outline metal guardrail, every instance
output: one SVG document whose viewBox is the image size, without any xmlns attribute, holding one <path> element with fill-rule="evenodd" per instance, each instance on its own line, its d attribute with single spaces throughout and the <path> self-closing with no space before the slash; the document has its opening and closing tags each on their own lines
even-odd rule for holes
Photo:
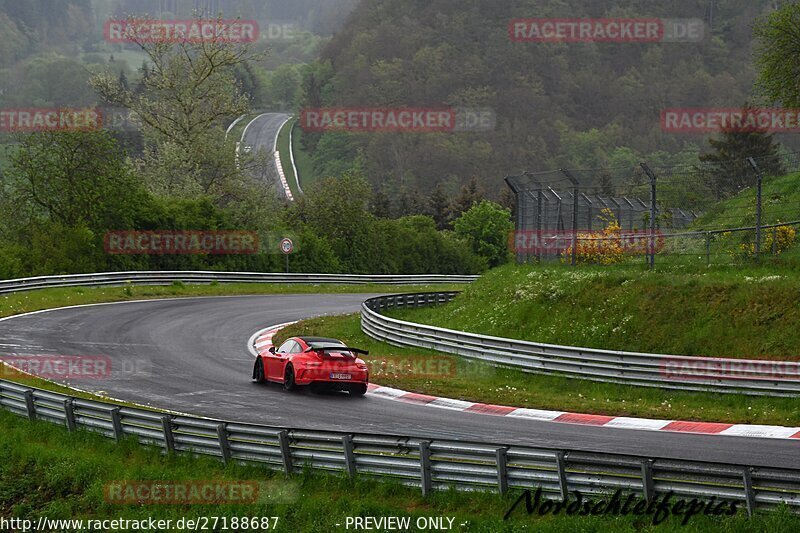
<svg viewBox="0 0 800 533">
<path fill-rule="evenodd" d="M 183 452 L 213 456 L 226 463 L 233 461 L 254 464 L 289 474 L 302 472 L 306 468 L 356 476 L 390 478 L 404 484 L 420 487 L 425 496 L 438 489 L 480 490 L 506 492 L 513 489 L 541 488 L 547 497 L 562 498 L 574 490 L 586 495 L 605 495 L 618 489 L 639 495 L 649 501 L 658 495 L 672 491 L 676 497 L 725 499 L 736 502 L 751 513 L 758 509 L 769 510 L 781 504 L 800 509 L 800 469 L 759 467 L 556 449 L 432 438 L 295 429 L 185 416 L 73 397 L 0 379 L 0 408 L 32 420 L 42 420 L 61 425 L 72 431 L 87 429 L 118 440 L 128 437 L 136 438 L 139 443 L 160 448 L 167 453 Z"/>
<path fill-rule="evenodd" d="M 475 334 L 395 319 L 382 314 L 386 309 L 406 308 L 440 304 L 451 301 L 457 293 L 452 292 L 391 295 L 368 299 L 362 304 L 361 328 L 369 336 L 395 345 L 428 348 L 533 373 L 554 374 L 602 382 L 683 390 L 793 397 L 800 396 L 800 363 L 687 357 L 595 349 L 555 345 Z M 718 368 L 723 370 L 716 376 L 712 370 L 698 372 L 690 365 L 700 365 L 708 369 Z"/>
<path fill-rule="evenodd" d="M 210 283 L 215 281 L 221 283 L 277 283 L 300 284 L 383 284 L 402 285 L 452 283 L 471 283 L 480 276 L 423 274 L 419 275 L 374 275 L 340 274 L 272 273 L 248 272 L 182 271 L 129 271 L 55 276 L 45 276 L 6 280 L 0 280 L 0 294 L 21 291 L 57 287 L 92 286 L 114 286 L 123 285 L 129 282 L 144 285 L 168 285 L 178 281 L 189 283 Z"/>
</svg>

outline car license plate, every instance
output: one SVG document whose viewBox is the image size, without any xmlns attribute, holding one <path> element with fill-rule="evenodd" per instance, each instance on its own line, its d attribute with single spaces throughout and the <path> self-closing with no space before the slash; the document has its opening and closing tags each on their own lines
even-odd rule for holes
<svg viewBox="0 0 800 533">
<path fill-rule="evenodd" d="M 341 380 L 347 380 L 352 379 L 352 375 L 347 373 L 331 373 L 330 375 L 330 379 Z"/>
</svg>

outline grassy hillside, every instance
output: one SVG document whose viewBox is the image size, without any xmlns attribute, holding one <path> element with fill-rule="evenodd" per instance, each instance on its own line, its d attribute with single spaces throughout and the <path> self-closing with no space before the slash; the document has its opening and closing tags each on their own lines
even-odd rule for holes
<svg viewBox="0 0 800 533">
<path fill-rule="evenodd" d="M 470 286 L 451 304 L 427 309 L 396 312 L 395 316 L 430 324 L 481 333 L 552 343 L 601 348 L 676 354 L 747 358 L 780 358 L 800 360 L 800 309 L 796 306 L 800 296 L 800 276 L 793 270 L 774 271 L 766 267 L 703 269 L 692 272 L 685 269 L 648 272 L 639 267 L 591 268 L 507 266 L 492 271 Z"/>
<path fill-rule="evenodd" d="M 765 179 L 762 186 L 762 224 L 770 224 L 800 220 L 800 189 L 798 185 L 800 181 L 800 174 L 792 174 L 785 176 Z M 756 199 L 757 191 L 755 186 L 744 190 L 734 197 L 718 203 L 696 220 L 693 226 L 697 228 L 710 229 L 753 226 L 756 218 Z"/>
<path fill-rule="evenodd" d="M 784 176 L 765 178 L 762 187 L 762 225 L 767 226 L 800 220 L 800 174 L 795 173 Z M 746 227 L 755 227 L 756 221 L 757 188 L 753 186 L 745 189 L 735 196 L 712 205 L 693 224 L 687 231 L 699 231 Z M 752 259 L 755 239 L 755 229 L 739 232 L 710 234 L 709 251 L 711 263 L 745 263 Z M 800 249 L 797 238 L 783 246 L 782 229 L 765 228 L 762 232 L 762 260 L 769 263 L 800 265 Z M 678 262 L 702 264 L 707 254 L 705 236 L 699 236 L 667 240 L 663 251 L 657 262 Z M 779 243 L 777 249 L 772 249 L 772 241 Z M 796 231 L 800 226 L 794 225 Z"/>
</svg>

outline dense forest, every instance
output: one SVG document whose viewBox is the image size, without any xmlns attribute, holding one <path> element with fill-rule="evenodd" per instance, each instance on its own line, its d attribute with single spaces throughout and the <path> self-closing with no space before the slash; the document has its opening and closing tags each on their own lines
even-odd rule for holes
<svg viewBox="0 0 800 533">
<path fill-rule="evenodd" d="M 763 0 L 687 0 L 662 2 L 571 0 L 544 2 L 533 0 L 378 0 L 361 3 L 340 33 L 325 47 L 315 71 L 306 78 L 303 106 L 400 107 L 460 106 L 495 110 L 497 122 L 493 131 L 455 134 L 350 134 L 335 132 L 304 134 L 305 145 L 313 155 L 317 171 L 324 175 L 355 166 L 392 197 L 402 189 L 429 191 L 440 183 L 451 193 L 472 175 L 490 191 L 498 191 L 503 175 L 562 168 L 600 168 L 630 166 L 647 159 L 653 166 L 695 162 L 707 145 L 705 136 L 663 133 L 660 123 L 661 110 L 668 107 L 737 107 L 758 97 L 753 95 L 752 29 L 754 21 L 772 10 L 774 2 Z M 701 42 L 629 43 L 538 43 L 510 42 L 507 28 L 512 19 L 535 17 L 646 17 L 702 19 L 706 25 Z"/>
<path fill-rule="evenodd" d="M 796 51 L 770 35 L 796 25 L 800 9 L 795 3 L 779 11 L 753 35 L 753 24 L 774 9 L 770 1 L 698 0 L 640 4 L 629 0 L 534 2 L 530 0 L 376 0 L 359 2 L 338 31 L 326 36 L 307 29 L 345 17 L 350 0 L 316 0 L 292 4 L 213 0 L 195 2 L 195 7 L 260 18 L 297 16 L 298 34 L 282 42 L 232 43 L 109 44 L 102 37 L 102 21 L 139 8 L 155 16 L 191 17 L 173 2 L 63 0 L 20 2 L 0 0 L 0 108 L 121 106 L 141 120 L 139 132 L 61 131 L 30 134 L 4 134 L 0 155 L 0 279 L 27 275 L 125 269 L 207 268 L 268 271 L 284 268 L 274 238 L 292 234 L 297 245 L 290 268 L 301 271 L 380 273 L 473 273 L 507 262 L 513 202 L 502 178 L 523 170 L 632 167 L 644 159 L 653 165 L 704 164 L 717 176 L 728 176 L 730 158 L 758 154 L 775 159 L 798 144 L 786 135 L 732 134 L 709 140 L 708 136 L 664 133 L 659 118 L 664 107 L 739 107 L 747 102 L 800 107 L 796 89 Z M 236 156 L 235 143 L 225 130 L 236 117 L 264 111 L 317 107 L 487 108 L 497 115 L 493 129 L 451 133 L 297 133 L 316 176 L 293 204 L 279 201 L 264 170 L 272 163 L 268 153 Z M 690 17 L 705 21 L 705 36 L 697 42 L 621 43 L 513 43 L 508 34 L 509 22 L 518 17 Z M 241 230 L 258 232 L 266 248 L 254 256 L 183 255 L 121 256 L 104 253 L 104 235 L 121 230 Z M 680 191 L 713 195 L 715 201 L 735 194 L 746 184 L 710 179 L 700 188 L 692 175 Z M 671 197 L 668 206 L 681 206 L 686 198 Z M 762 93 L 754 92 L 757 73 Z"/>
</svg>

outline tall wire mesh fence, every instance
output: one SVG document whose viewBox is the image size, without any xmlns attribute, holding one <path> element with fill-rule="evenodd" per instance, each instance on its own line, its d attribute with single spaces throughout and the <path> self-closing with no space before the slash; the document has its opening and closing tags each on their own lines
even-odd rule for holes
<svg viewBox="0 0 800 533">
<path fill-rule="evenodd" d="M 564 169 L 505 177 L 516 197 L 515 231 L 508 242 L 518 262 L 545 261 L 606 264 L 637 260 L 654 265 L 655 261 L 729 263 L 770 256 L 791 255 L 797 227 L 800 221 L 800 152 L 781 155 L 722 161 L 708 161 L 692 165 L 662 166 L 643 164 L 629 167 L 596 169 Z"/>
</svg>

